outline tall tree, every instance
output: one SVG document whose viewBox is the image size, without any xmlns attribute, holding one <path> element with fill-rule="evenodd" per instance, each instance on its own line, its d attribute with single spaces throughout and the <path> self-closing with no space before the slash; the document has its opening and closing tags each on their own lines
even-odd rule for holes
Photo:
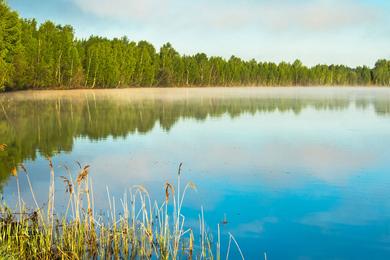
<svg viewBox="0 0 390 260">
<path fill-rule="evenodd" d="M 16 12 L 10 10 L 3 0 L 1 0 L 0 3 L 0 90 L 7 86 L 12 88 L 12 77 L 14 73 L 14 65 L 15 57 L 21 50 L 21 25 L 20 20 Z"/>
</svg>

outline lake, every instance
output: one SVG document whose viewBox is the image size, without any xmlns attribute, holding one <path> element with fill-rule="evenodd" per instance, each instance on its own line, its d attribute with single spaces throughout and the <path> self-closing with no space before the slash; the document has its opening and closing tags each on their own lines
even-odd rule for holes
<svg viewBox="0 0 390 260">
<path fill-rule="evenodd" d="M 266 251 L 268 259 L 388 259 L 390 255 L 390 89 L 384 88 L 237 88 L 151 89 L 42 91 L 31 91 L 0 94 L 0 142 L 8 145 L 7 152 L 0 152 L 0 186 L 5 202 L 12 206 L 17 204 L 17 189 L 15 178 L 10 175 L 13 166 L 23 163 L 29 171 L 38 201 L 46 204 L 50 178 L 47 157 L 52 157 L 56 173 L 57 212 L 66 208 L 65 189 L 60 176 L 66 174 L 63 164 L 76 173 L 80 165 L 91 165 L 90 175 L 94 185 L 95 208 L 104 211 L 108 206 L 106 187 L 119 201 L 124 191 L 133 185 L 142 184 L 148 189 L 154 199 L 165 200 L 164 182 L 176 182 L 178 166 L 182 163 L 182 182 L 194 181 L 198 191 L 188 191 L 183 210 L 187 225 L 197 227 L 198 215 L 203 207 L 205 220 L 211 232 L 215 232 L 219 222 L 222 236 L 226 237 L 229 232 L 233 234 L 247 259 L 262 259 Z M 25 178 L 21 174 L 20 185 L 22 196 L 27 205 L 33 206 L 30 191 Z M 225 239 L 222 247 L 227 247 Z"/>
</svg>

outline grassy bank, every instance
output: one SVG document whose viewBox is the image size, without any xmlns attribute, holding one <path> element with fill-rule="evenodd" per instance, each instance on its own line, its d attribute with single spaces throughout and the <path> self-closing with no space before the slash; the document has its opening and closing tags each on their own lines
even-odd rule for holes
<svg viewBox="0 0 390 260">
<path fill-rule="evenodd" d="M 219 224 L 216 231 L 217 237 L 213 237 L 207 230 L 204 219 L 202 209 L 199 215 L 199 230 L 187 228 L 185 217 L 181 212 L 187 191 L 197 189 L 192 182 L 181 184 L 181 164 L 177 174 L 177 183 L 174 185 L 168 182 L 164 185 L 165 197 L 161 203 L 152 200 L 147 190 L 142 186 L 134 186 L 124 193 L 118 206 L 107 188 L 107 195 L 109 206 L 108 212 L 105 216 L 95 213 L 93 187 L 89 175 L 90 167 L 79 165 L 80 169 L 74 176 L 66 166 L 67 176 L 56 176 L 52 161 L 48 159 L 50 174 L 50 185 L 48 193 L 48 202 L 43 206 L 38 204 L 27 169 L 22 165 L 12 170 L 12 174 L 16 180 L 18 200 L 15 210 L 3 203 L 0 207 L 0 258 L 19 259 L 87 259 L 91 258 L 106 259 L 152 259 L 221 259 L 221 253 Z M 55 198 L 56 194 L 55 178 L 61 178 L 66 188 L 67 200 L 66 210 L 62 213 L 56 212 Z M 34 209 L 28 209 L 20 195 L 19 177 L 25 175 L 34 203 Z M 242 256 L 240 248 L 233 236 L 229 233 L 229 242 L 226 259 L 228 258 L 230 249 L 235 247 Z M 6 145 L 1 145 L 0 149 L 6 149 Z"/>
</svg>

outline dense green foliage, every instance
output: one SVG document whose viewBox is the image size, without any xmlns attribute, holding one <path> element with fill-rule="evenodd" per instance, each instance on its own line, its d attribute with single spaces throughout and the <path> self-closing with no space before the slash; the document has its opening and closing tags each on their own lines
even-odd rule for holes
<svg viewBox="0 0 390 260">
<path fill-rule="evenodd" d="M 1 0 L 0 1 L 0 89 L 53 88 L 57 87 L 66 88 L 76 87 L 95 88 L 108 88 L 130 86 L 140 86 L 144 87 L 159 86 L 231 86 L 318 85 L 390 85 L 390 60 L 379 60 L 372 69 L 366 66 L 354 68 L 350 68 L 342 65 L 317 65 L 310 68 L 304 65 L 298 60 L 291 64 L 284 62 L 277 64 L 270 62 L 258 62 L 254 60 L 246 61 L 234 56 L 227 60 L 220 57 L 210 57 L 202 53 L 190 56 L 180 54 L 168 43 L 163 45 L 158 52 L 152 44 L 145 41 L 133 42 L 124 37 L 120 39 L 110 39 L 92 36 L 88 39 L 79 40 L 75 38 L 73 28 L 69 26 L 60 26 L 48 21 L 38 25 L 36 21 L 22 19 Z"/>
</svg>

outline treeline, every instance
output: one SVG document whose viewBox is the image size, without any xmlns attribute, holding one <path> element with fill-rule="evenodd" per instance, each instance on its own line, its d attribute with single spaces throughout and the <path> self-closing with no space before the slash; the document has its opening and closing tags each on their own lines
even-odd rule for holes
<svg viewBox="0 0 390 260">
<path fill-rule="evenodd" d="M 22 19 L 1 0 L 0 1 L 0 89 L 7 90 L 34 88 L 71 88 L 75 87 L 96 88 L 109 88 L 131 86 L 149 87 L 156 86 L 281 86 L 302 85 L 390 85 L 390 60 L 378 60 L 373 69 L 366 66 L 354 68 L 341 65 L 317 65 L 313 67 L 304 66 L 298 59 L 293 63 L 282 62 L 278 64 L 270 62 L 258 62 L 254 60 L 246 61 L 234 56 L 227 60 L 221 57 L 209 57 L 203 53 L 189 56 L 180 54 L 168 43 L 164 45 L 158 50 L 151 44 L 145 41 L 136 42 L 130 41 L 125 37 L 118 39 L 110 39 L 92 36 L 88 39 L 75 39 L 73 27 L 57 25 L 49 21 L 39 25 L 34 19 L 30 20 Z"/>
</svg>

